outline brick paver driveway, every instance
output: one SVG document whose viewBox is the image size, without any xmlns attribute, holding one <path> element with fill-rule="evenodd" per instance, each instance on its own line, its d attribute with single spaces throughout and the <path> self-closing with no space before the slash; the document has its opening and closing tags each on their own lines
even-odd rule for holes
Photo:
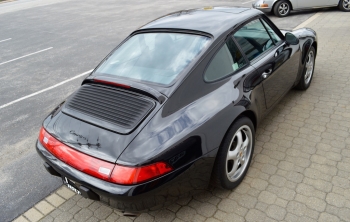
<svg viewBox="0 0 350 222">
<path fill-rule="evenodd" d="M 141 214 L 135 221 L 250 221 L 350 221 L 350 140 L 349 136 L 350 122 L 350 45 L 349 41 L 350 31 L 349 19 L 350 13 L 335 11 L 324 12 L 308 25 L 317 31 L 319 38 L 318 54 L 314 78 L 310 88 L 305 92 L 292 90 L 262 123 L 258 128 L 255 153 L 251 167 L 244 181 L 238 188 L 232 191 L 217 189 L 203 193 L 192 198 L 182 199 L 165 209 L 147 214 Z M 85 199 L 71 193 L 65 187 L 41 202 L 22 216 L 17 220 L 32 220 L 43 219 L 43 221 L 96 221 L 100 220 L 115 221 L 126 221 L 131 220 L 120 213 L 100 203 Z"/>
</svg>

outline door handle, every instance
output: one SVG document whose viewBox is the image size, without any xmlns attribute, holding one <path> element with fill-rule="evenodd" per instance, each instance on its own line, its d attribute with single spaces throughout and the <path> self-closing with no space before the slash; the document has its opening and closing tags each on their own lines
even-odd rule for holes
<svg viewBox="0 0 350 222">
<path fill-rule="evenodd" d="M 272 72 L 272 68 L 268 69 L 262 74 L 262 76 L 265 80 Z"/>
<path fill-rule="evenodd" d="M 280 55 L 281 51 L 282 52 L 284 48 L 284 46 L 283 46 L 278 49 L 276 50 L 278 51 L 276 51 L 274 56 L 276 57 Z"/>
</svg>

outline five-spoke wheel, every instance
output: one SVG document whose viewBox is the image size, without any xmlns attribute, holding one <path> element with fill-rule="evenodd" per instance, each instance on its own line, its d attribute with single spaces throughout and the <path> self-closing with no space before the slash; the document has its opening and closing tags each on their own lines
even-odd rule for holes
<svg viewBox="0 0 350 222">
<path fill-rule="evenodd" d="M 254 144 L 255 134 L 254 126 L 252 122 L 249 118 L 242 116 L 237 119 L 233 124 L 225 136 L 221 145 L 218 152 L 213 170 L 213 179 L 214 185 L 217 185 L 227 189 L 232 189 L 239 185 L 245 176 L 248 170 L 251 161 L 254 148 Z"/>
<path fill-rule="evenodd" d="M 226 171 L 228 179 L 232 182 L 234 182 L 238 180 L 247 167 L 248 163 L 248 159 L 250 158 L 252 146 L 252 134 L 251 130 L 248 126 L 244 125 L 245 126 L 241 126 L 233 137 L 230 144 L 229 149 L 227 153 L 226 164 Z"/>
<path fill-rule="evenodd" d="M 311 83 L 313 76 L 314 72 L 315 60 L 315 54 L 316 56 L 315 48 L 312 46 L 311 46 L 305 59 L 304 64 L 304 69 L 301 77 L 298 83 L 295 88 L 299 89 L 304 90 L 308 89 Z"/>
<path fill-rule="evenodd" d="M 314 63 L 315 59 L 314 55 L 314 51 L 310 50 L 310 51 L 307 57 L 305 67 L 306 69 L 304 78 L 305 80 L 305 84 L 309 84 L 311 80 L 313 74 L 314 68 Z"/>
</svg>

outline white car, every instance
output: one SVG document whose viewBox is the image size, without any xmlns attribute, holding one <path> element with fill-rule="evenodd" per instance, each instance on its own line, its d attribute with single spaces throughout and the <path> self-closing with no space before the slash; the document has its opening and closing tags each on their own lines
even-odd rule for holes
<svg viewBox="0 0 350 222">
<path fill-rule="evenodd" d="M 338 6 L 340 10 L 349 12 L 350 10 L 350 0 L 259 0 L 255 3 L 253 3 L 253 8 L 255 8 L 260 10 L 264 12 L 273 12 L 276 16 L 281 17 L 283 17 L 288 16 L 291 10 L 308 9 L 312 8 L 333 7 Z"/>
</svg>

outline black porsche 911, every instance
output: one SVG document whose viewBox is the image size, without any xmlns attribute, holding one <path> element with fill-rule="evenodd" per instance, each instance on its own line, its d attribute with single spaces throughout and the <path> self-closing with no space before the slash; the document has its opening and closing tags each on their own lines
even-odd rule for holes
<svg viewBox="0 0 350 222">
<path fill-rule="evenodd" d="M 156 209 L 170 203 L 179 198 L 208 188 L 209 183 L 231 190 L 240 184 L 247 172 L 253 155 L 255 131 L 259 123 L 291 88 L 308 89 L 313 76 L 317 47 L 317 39 L 315 31 L 305 28 L 289 32 L 280 30 L 260 11 L 248 8 L 222 7 L 208 7 L 208 8 L 179 11 L 157 19 L 136 30 L 109 54 L 82 83 L 81 87 L 50 113 L 43 123 L 36 146 L 37 151 L 45 161 L 44 165 L 49 173 L 60 177 L 69 188 L 87 198 L 102 201 L 122 211 L 131 213 Z"/>
</svg>

